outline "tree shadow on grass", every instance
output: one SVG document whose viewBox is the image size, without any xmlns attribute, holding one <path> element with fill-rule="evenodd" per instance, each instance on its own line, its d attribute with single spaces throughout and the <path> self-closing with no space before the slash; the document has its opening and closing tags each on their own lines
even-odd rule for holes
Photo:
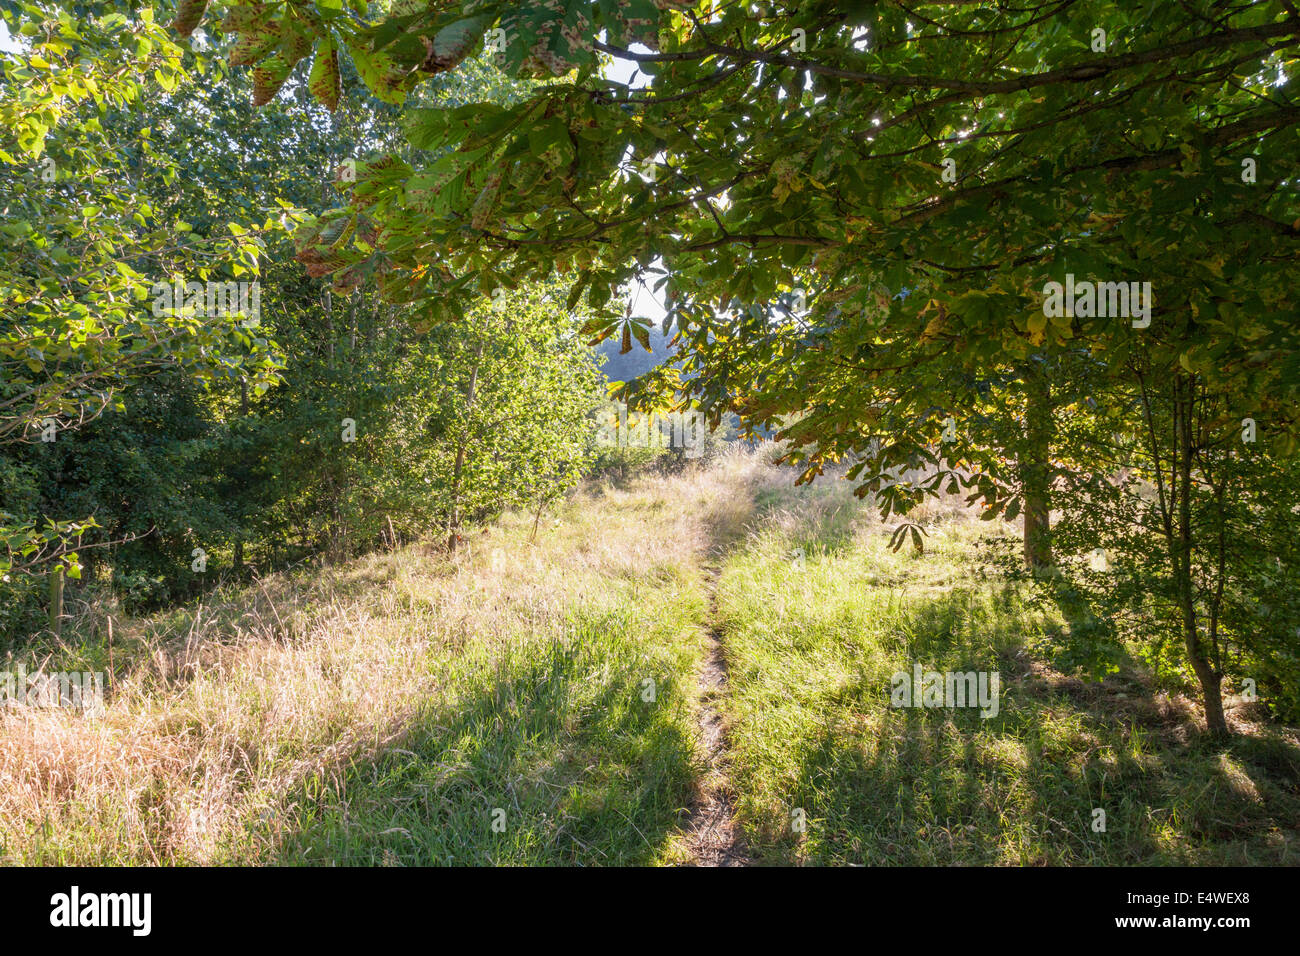
<svg viewBox="0 0 1300 956">
<path fill-rule="evenodd" d="M 1208 737 L 1196 688 L 1189 686 L 1185 694 L 1156 693 L 1150 668 L 1118 641 L 1107 594 L 1084 586 L 1067 573 L 1058 572 L 1049 583 L 1048 594 L 1071 626 L 1071 638 L 1082 644 L 1085 652 L 1114 662 L 1118 672 L 1097 682 L 1058 677 L 1053 683 L 1092 713 L 1122 716 L 1129 725 L 1177 746 L 1180 762 L 1189 770 L 1168 787 L 1170 802 L 1190 804 L 1181 816 L 1185 831 L 1198 841 L 1223 841 L 1221 860 L 1236 863 L 1297 859 L 1289 845 L 1300 836 L 1300 800 L 1300 735 L 1292 728 L 1270 723 L 1262 705 L 1228 701 L 1229 718 L 1239 731 L 1227 742 Z M 1270 807 L 1290 807 L 1291 821 L 1274 828 Z M 1194 798 L 1202 791 L 1218 809 L 1213 813 Z M 1186 857 L 1185 849 L 1170 851 Z"/>
<path fill-rule="evenodd" d="M 978 671 L 997 655 L 1001 684 L 998 714 L 985 720 L 975 708 L 890 707 L 891 674 L 865 671 L 833 690 L 834 700 L 812 704 L 827 717 L 813 738 L 805 742 L 788 798 L 790 807 L 802 807 L 810 824 L 806 834 L 793 833 L 783 818 L 769 817 L 766 837 L 750 841 L 768 862 L 887 865 L 1114 865 L 1236 862 L 1269 863 L 1296 862 L 1289 845 L 1300 816 L 1300 749 L 1287 737 L 1243 738 L 1226 748 L 1198 734 L 1176 735 L 1145 712 L 1115 707 L 1113 697 L 1103 691 L 1082 695 L 1045 677 L 1038 667 L 1007 668 L 1016 651 L 997 647 L 1004 635 L 985 633 L 982 649 L 962 623 L 970 619 L 970 593 L 955 592 L 918 603 L 911 634 L 892 657 L 897 670 L 909 672 L 915 660 L 926 670 Z"/>
<path fill-rule="evenodd" d="M 272 838 L 265 856 L 274 863 L 442 865 L 642 865 L 657 860 L 689 800 L 696 771 L 689 721 L 669 670 L 649 662 L 630 641 L 602 654 L 578 635 L 572 640 L 532 640 L 510 647 L 498 661 L 467 667 L 454 699 L 433 698 L 407 722 L 399 738 L 374 755 L 354 755 L 332 783 L 313 778 L 283 802 L 292 823 Z M 656 701 L 644 702 L 644 678 L 656 680 Z"/>
</svg>

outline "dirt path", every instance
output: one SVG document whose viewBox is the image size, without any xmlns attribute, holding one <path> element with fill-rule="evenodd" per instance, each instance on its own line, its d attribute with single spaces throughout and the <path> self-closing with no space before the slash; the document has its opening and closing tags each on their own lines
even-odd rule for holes
<svg viewBox="0 0 1300 956">
<path fill-rule="evenodd" d="M 701 742 L 706 763 L 706 773 L 686 828 L 687 843 L 696 866 L 744 866 L 749 862 L 734 816 L 733 792 L 728 774 L 725 729 L 718 701 L 725 695 L 727 667 L 720 635 L 716 625 L 716 585 L 719 572 L 718 567 L 704 567 L 709 598 L 708 652 L 699 676 L 701 708 L 700 713 Z"/>
</svg>

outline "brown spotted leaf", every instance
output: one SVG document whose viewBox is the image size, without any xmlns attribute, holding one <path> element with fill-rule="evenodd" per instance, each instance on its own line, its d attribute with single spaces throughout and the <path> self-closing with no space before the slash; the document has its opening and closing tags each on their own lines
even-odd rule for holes
<svg viewBox="0 0 1300 956">
<path fill-rule="evenodd" d="M 326 37 L 319 43 L 309 78 L 309 89 L 316 99 L 333 113 L 337 108 L 341 91 L 341 84 L 337 49 L 333 37 Z"/>
<path fill-rule="evenodd" d="M 270 57 L 254 70 L 254 84 L 253 103 L 255 107 L 264 105 L 272 100 L 288 77 L 292 68 L 281 55 Z"/>
<path fill-rule="evenodd" d="M 241 34 L 229 53 L 229 62 L 231 66 L 239 66 L 254 65 L 274 50 L 280 42 L 279 25 L 274 23 L 258 26 L 253 32 Z"/>
<path fill-rule="evenodd" d="M 177 12 L 172 27 L 180 36 L 189 37 L 202 19 L 208 0 L 181 0 L 177 8 Z"/>
<path fill-rule="evenodd" d="M 432 39 L 421 37 L 426 49 L 426 58 L 420 68 L 425 72 L 433 74 L 452 69 L 465 59 L 483 37 L 492 19 L 484 14 L 455 22 L 441 29 Z"/>
<path fill-rule="evenodd" d="M 244 2 L 230 8 L 227 12 L 222 25 L 223 32 L 228 33 L 240 34 L 252 32 L 267 22 L 270 18 L 270 13 L 261 2 Z"/>
<path fill-rule="evenodd" d="M 303 28 L 287 25 L 285 26 L 281 54 L 291 67 L 311 53 L 313 42 L 313 36 Z"/>
</svg>

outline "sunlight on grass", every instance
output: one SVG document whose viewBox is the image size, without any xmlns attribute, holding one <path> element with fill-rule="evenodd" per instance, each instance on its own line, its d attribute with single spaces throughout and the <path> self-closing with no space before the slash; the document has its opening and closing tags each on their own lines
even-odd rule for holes
<svg viewBox="0 0 1300 956">
<path fill-rule="evenodd" d="M 1058 667 L 1045 649 L 1074 623 L 1037 583 L 1005 579 L 987 557 L 1013 529 L 964 517 L 951 501 L 932 504 L 913 516 L 927 529 L 924 552 L 888 550 L 890 528 L 836 481 L 798 490 L 759 454 L 733 453 L 707 467 L 590 485 L 546 517 L 532 543 L 532 515 L 511 514 L 452 554 L 418 545 L 333 567 L 276 575 L 244 590 L 212 592 L 194 606 L 117 623 L 115 679 L 101 718 L 64 711 L 11 710 L 0 715 L 0 862 L 38 864 L 661 864 L 693 861 L 685 824 L 702 787 L 699 676 L 711 628 L 720 634 L 729 670 L 724 691 L 713 698 L 727 725 L 725 771 L 749 858 L 758 863 L 867 864 L 1013 864 L 1292 863 L 1300 802 L 1300 747 L 1291 729 L 1260 726 L 1222 746 L 1207 740 L 1191 700 L 1155 690 L 1136 664 L 1099 682 Z M 891 675 L 923 670 L 998 673 L 998 709 L 891 707 Z M 98 661 L 99 644 L 72 636 L 61 659 Z"/>
<path fill-rule="evenodd" d="M 675 828 L 697 785 L 695 687 L 706 601 L 698 568 L 715 528 L 743 521 L 750 504 L 743 486 L 754 465 L 738 460 L 703 473 L 636 478 L 624 486 L 590 486 L 548 519 L 533 545 L 531 515 L 510 515 L 452 557 L 417 546 L 324 570 L 278 575 L 243 591 L 210 594 L 199 607 L 118 623 L 118 674 L 103 718 L 92 720 L 62 710 L 0 715 L 0 859 L 13 863 L 395 862 L 650 862 L 675 852 Z M 504 833 L 489 829 L 494 808 L 506 810 Z M 643 701 L 646 679 L 655 681 L 653 702 Z"/>
<path fill-rule="evenodd" d="M 732 677 L 729 719 L 738 812 L 752 849 L 767 862 L 889 864 L 1083 864 L 1296 862 L 1292 846 L 1300 813 L 1300 747 L 1288 733 L 1239 740 L 1228 751 L 1204 741 L 1186 721 L 1128 719 L 1107 688 L 1056 672 L 1035 654 L 1045 635 L 1071 626 L 1059 611 L 1031 598 L 1031 583 L 1005 581 L 979 561 L 979 540 L 1008 532 L 936 504 L 917 516 L 929 532 L 923 554 L 888 551 L 889 531 L 842 486 L 836 492 L 769 489 L 764 513 L 723 570 L 719 606 Z M 1002 681 L 999 713 L 987 720 L 968 709 L 890 707 L 891 675 L 917 664 L 938 671 L 998 671 Z M 1105 810 L 1105 832 L 1094 830 L 1095 810 Z"/>
</svg>

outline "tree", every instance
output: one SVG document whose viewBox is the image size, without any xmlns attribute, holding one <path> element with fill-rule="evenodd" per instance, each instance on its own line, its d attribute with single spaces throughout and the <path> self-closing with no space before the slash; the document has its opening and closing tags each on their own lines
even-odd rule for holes
<svg viewBox="0 0 1300 956">
<path fill-rule="evenodd" d="M 39 627 L 41 595 L 29 573 L 61 556 L 74 572 L 82 555 L 89 580 L 108 581 L 128 611 L 180 601 L 232 572 L 240 578 L 321 555 L 340 559 L 385 542 L 448 528 L 450 500 L 460 501 L 460 521 L 475 522 L 510 504 L 541 504 L 572 484 L 585 458 L 580 419 L 592 399 L 590 352 L 575 336 L 575 320 L 531 286 L 511 295 L 511 310 L 524 320 L 511 332 L 485 312 L 462 326 L 429 328 L 412 304 L 383 302 L 373 289 L 327 275 L 305 275 L 277 220 L 326 211 L 351 195 L 352 162 L 392 152 L 418 162 L 418 151 L 404 141 L 398 108 L 370 96 L 348 60 L 340 62 L 340 86 L 350 96 L 332 113 L 315 104 L 303 75 L 251 117 L 246 105 L 259 81 L 212 58 L 206 38 L 196 34 L 191 51 L 168 41 L 179 62 L 159 61 L 166 83 L 137 76 L 132 60 L 117 64 L 148 91 L 128 100 L 87 101 L 51 128 L 47 148 L 55 153 L 86 137 L 99 146 L 102 170 L 86 185 L 60 159 L 57 189 L 25 169 L 31 221 L 47 226 L 67 196 L 92 187 L 106 194 L 99 204 L 114 212 L 125 202 L 165 232 L 179 222 L 186 255 L 128 258 L 148 288 L 158 275 L 259 281 L 263 295 L 257 322 L 227 322 L 240 350 L 250 345 L 255 357 L 209 349 L 215 374 L 199 377 L 201 364 L 160 336 L 154 364 L 104 366 L 102 409 L 85 393 L 70 393 L 81 425 L 59 429 L 57 442 L 15 442 L 0 449 L 0 500 L 11 515 L 12 575 L 4 590 L 3 632 L 26 638 Z M 486 65 L 480 74 L 422 86 L 415 101 L 430 105 L 488 91 L 507 103 L 523 89 Z M 457 356 L 476 341 L 486 346 L 484 389 L 471 415 L 456 405 Z M 37 39 L 62 29 L 56 15 L 28 7 L 11 22 Z M 142 323 L 173 321 L 172 313 L 154 314 L 148 297 L 119 326 L 123 344 Z M 459 493 L 450 496 L 449 437 L 459 427 L 465 436 Z M 121 42 L 155 21 L 142 12 L 108 21 Z M 23 272 L 35 283 L 49 273 L 49 262 L 31 255 Z M 94 515 L 93 520 L 42 522 L 42 515 Z M 90 38 L 101 22 L 92 16 L 77 28 Z M 256 260 L 234 253 L 256 241 Z M 16 102 L 28 95 L 16 84 L 6 88 Z M 115 248 L 128 251 L 133 232 Z"/>
<path fill-rule="evenodd" d="M 459 68 L 489 35 L 494 56 L 510 72 L 555 76 L 517 104 L 409 110 L 409 138 L 432 155 L 424 164 L 378 160 L 360 174 L 350 207 L 312 226 L 303 255 L 313 268 L 359 277 L 378 274 L 385 290 L 451 321 L 478 295 L 558 271 L 572 275 L 572 297 L 602 311 L 620 287 L 656 266 L 678 348 L 699 358 L 689 376 L 657 382 L 698 400 L 715 422 L 732 408 L 751 426 L 793 417 L 791 456 L 811 479 L 825 462 L 859 454 L 862 433 L 898 402 L 889 453 L 861 463 L 854 475 L 891 505 L 913 500 L 918 489 L 891 481 L 898 464 L 937 458 L 931 405 L 945 374 L 962 368 L 972 383 L 1021 383 L 1001 394 L 987 444 L 965 439 L 979 470 L 963 476 L 991 509 L 1015 482 L 1031 565 L 1048 560 L 1050 493 L 1057 483 L 1096 481 L 1071 448 L 1052 455 L 1053 402 L 1072 398 L 1055 372 L 1064 353 L 1104 366 L 1115 389 L 1129 388 L 1136 355 L 1160 384 L 1190 394 L 1214 378 L 1210 363 L 1248 370 L 1271 426 L 1273 455 L 1295 455 L 1300 356 L 1288 304 L 1295 301 L 1298 204 L 1286 184 L 1300 111 L 1289 94 L 1300 16 L 1287 1 L 1121 5 L 1050 0 L 1021 7 L 939 4 L 656 4 L 516 4 L 398 2 L 369 21 L 359 5 L 348 15 L 328 3 L 293 10 L 237 2 L 226 16 L 241 55 L 269 63 L 306 31 L 315 40 L 314 89 L 332 105 L 337 51 L 346 47 L 375 92 L 398 102 L 424 78 Z M 773 329 L 764 306 L 782 295 L 803 297 L 808 309 L 797 329 Z M 607 56 L 634 65 L 649 82 L 629 87 L 601 75 Z M 644 323 L 610 312 L 593 332 L 644 337 Z M 1164 558 L 1171 577 L 1186 580 L 1188 542 L 1181 541 Z M 1019 402 L 1025 431 L 1012 445 L 992 440 L 1011 431 L 1007 410 Z M 1074 281 L 1102 290 L 1054 309 Z M 1211 382 L 1234 405 L 1240 376 Z M 1205 687 L 1211 730 L 1223 728 Z M 881 399 L 860 401 L 860 379 Z"/>
<path fill-rule="evenodd" d="M 83 426 L 119 402 L 123 389 L 165 369 L 181 369 L 200 382 L 246 376 L 255 390 L 267 387 L 275 371 L 266 343 L 247 329 L 242 312 L 212 316 L 190 308 L 154 308 L 153 284 L 179 275 L 206 281 L 220 265 L 255 276 L 261 238 L 246 230 L 196 238 L 187 222 L 170 220 L 138 187 L 137 173 L 146 163 L 173 181 L 180 166 L 155 150 L 146 131 L 130 145 L 117 140 L 107 128 L 110 114 L 177 86 L 196 62 L 143 7 L 134 19 L 100 4 L 81 17 L 47 3 L 7 5 L 4 20 L 23 48 L 0 55 L 0 190 L 5 197 L 0 236 L 0 445 L 19 443 L 51 444 L 61 433 Z M 86 518 L 24 516 L 0 507 L 0 576 L 27 571 L 56 559 L 75 577 L 80 572 L 72 541 L 95 524 Z"/>
<path fill-rule="evenodd" d="M 532 504 L 539 514 L 546 504 L 576 484 L 592 451 L 588 413 L 597 398 L 596 367 L 591 353 L 578 338 L 575 321 L 556 299 L 531 289 L 516 293 L 502 292 L 487 306 L 454 325 L 441 325 L 430 331 L 433 341 L 431 379 L 439 383 L 442 394 L 425 426 L 433 440 L 423 448 L 416 460 L 427 466 L 451 551 L 457 547 L 466 514 L 482 521 L 514 506 Z"/>
</svg>

